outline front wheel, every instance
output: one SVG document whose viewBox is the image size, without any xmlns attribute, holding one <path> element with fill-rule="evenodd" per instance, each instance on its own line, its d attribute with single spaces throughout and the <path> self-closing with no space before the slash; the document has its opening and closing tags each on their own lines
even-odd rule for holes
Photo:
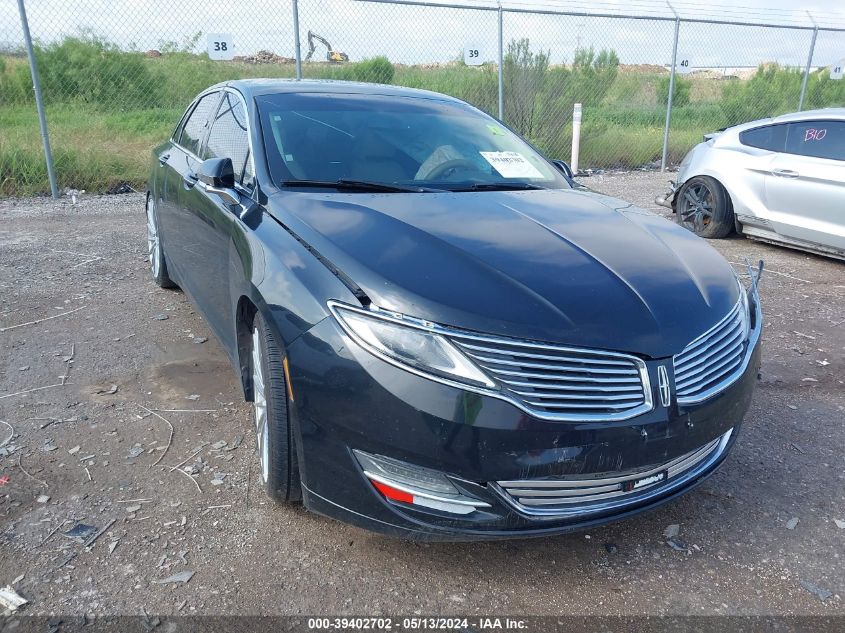
<svg viewBox="0 0 845 633">
<path fill-rule="evenodd" d="M 176 284 L 171 280 L 168 274 L 167 265 L 162 246 L 158 226 L 155 202 L 152 195 L 148 195 L 146 202 L 147 234 L 148 246 L 148 256 L 153 280 L 159 286 L 163 288 L 175 288 Z"/>
<path fill-rule="evenodd" d="M 730 199 L 726 190 L 717 180 L 704 176 L 696 176 L 686 181 L 677 195 L 676 212 L 676 219 L 679 224 L 703 238 L 714 239 L 726 237 L 734 227 L 733 211 Z"/>
<path fill-rule="evenodd" d="M 269 496 L 280 502 L 293 502 L 301 500 L 301 490 L 298 463 L 294 442 L 293 431 L 289 416 L 287 385 L 283 356 L 261 314 L 256 314 L 253 325 L 252 336 L 252 389 L 261 479 Z"/>
</svg>

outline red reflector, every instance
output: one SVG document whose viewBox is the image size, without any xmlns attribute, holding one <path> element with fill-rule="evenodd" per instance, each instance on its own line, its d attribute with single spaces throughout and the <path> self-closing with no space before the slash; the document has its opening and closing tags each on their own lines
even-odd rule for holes
<svg viewBox="0 0 845 633">
<path fill-rule="evenodd" d="M 371 480 L 371 483 L 386 497 L 390 499 L 411 504 L 414 502 L 413 495 L 377 481 Z"/>
</svg>

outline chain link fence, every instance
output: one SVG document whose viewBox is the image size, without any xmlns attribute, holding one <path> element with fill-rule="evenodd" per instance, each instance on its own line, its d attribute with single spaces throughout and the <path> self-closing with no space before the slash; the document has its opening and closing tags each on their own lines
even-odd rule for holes
<svg viewBox="0 0 845 633">
<path fill-rule="evenodd" d="M 797 110 L 803 93 L 803 107 L 845 106 L 845 82 L 831 79 L 830 67 L 845 55 L 845 31 L 832 26 L 747 24 L 670 15 L 594 15 L 547 3 L 534 6 L 515 0 L 503 4 L 365 0 L 257 0 L 210 4 L 205 0 L 135 2 L 131 0 L 25 0 L 59 187 L 97 191 L 117 191 L 144 187 L 150 149 L 166 138 L 185 107 L 200 90 L 222 80 L 250 77 L 317 78 L 382 82 L 437 91 L 461 98 L 502 119 L 551 157 L 570 159 L 574 104 L 583 104 L 579 166 L 583 169 L 640 169 L 675 164 L 706 133 L 735 123 Z M 50 190 L 17 0 L 0 1 L 0 195 L 26 195 Z M 667 118 L 670 84 L 672 108 Z"/>
</svg>

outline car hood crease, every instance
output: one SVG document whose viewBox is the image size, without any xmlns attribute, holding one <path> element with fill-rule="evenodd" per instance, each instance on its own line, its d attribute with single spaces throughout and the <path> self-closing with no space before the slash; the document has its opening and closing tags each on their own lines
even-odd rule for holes
<svg viewBox="0 0 845 633">
<path fill-rule="evenodd" d="M 272 197 L 268 209 L 358 284 L 378 307 L 461 328 L 498 335 L 634 353 L 649 357 L 670 357 L 724 316 L 737 300 L 732 267 L 704 241 L 659 216 L 594 192 L 552 190 L 544 191 L 409 194 L 279 193 Z"/>
</svg>

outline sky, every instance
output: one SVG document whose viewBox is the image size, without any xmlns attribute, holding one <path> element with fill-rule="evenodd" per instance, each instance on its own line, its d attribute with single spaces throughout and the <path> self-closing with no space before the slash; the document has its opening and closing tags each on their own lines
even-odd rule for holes
<svg viewBox="0 0 845 633">
<path fill-rule="evenodd" d="M 291 0 L 37 0 L 25 0 L 33 38 L 46 43 L 87 29 L 121 46 L 144 50 L 161 48 L 165 42 L 184 43 L 199 31 L 198 51 L 205 50 L 207 33 L 224 33 L 230 37 L 238 54 L 249 54 L 263 48 L 285 56 L 295 55 Z M 494 61 L 497 53 L 497 16 L 495 11 L 393 5 L 356 0 L 298 0 L 303 57 L 307 50 L 306 32 L 310 29 L 328 39 L 336 50 L 346 52 L 352 61 L 382 55 L 399 64 L 440 63 L 456 58 L 470 45 L 480 49 L 483 58 Z M 533 51 L 550 51 L 552 64 L 568 63 L 579 45 L 615 49 L 623 64 L 670 64 L 674 26 L 672 10 L 662 0 L 502 0 L 506 9 L 637 15 L 651 19 L 638 19 L 504 12 L 504 41 L 529 37 Z M 689 68 L 748 67 L 771 61 L 802 68 L 806 63 L 813 31 L 807 30 L 682 22 L 680 29 L 678 59 L 689 59 Z M 845 28 L 845 5 L 839 0 L 814 0 L 806 4 L 789 0 L 738 0 L 733 4 L 698 3 L 691 0 L 670 0 L 681 17 L 806 26 Z M 845 32 L 819 31 L 812 66 L 826 66 L 845 57 Z M 22 43 L 16 0 L 0 0 L 0 45 Z M 496 7 L 489 0 L 450 0 L 454 3 L 483 7 Z M 324 59 L 324 50 L 319 48 L 314 59 Z"/>
</svg>

